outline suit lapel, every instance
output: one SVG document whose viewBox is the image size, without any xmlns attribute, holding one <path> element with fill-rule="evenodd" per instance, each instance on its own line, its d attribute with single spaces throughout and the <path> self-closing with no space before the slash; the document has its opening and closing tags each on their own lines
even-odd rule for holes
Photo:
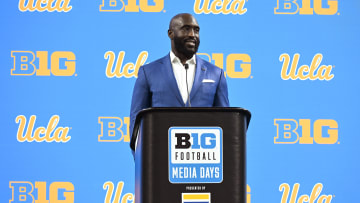
<svg viewBox="0 0 360 203">
<path fill-rule="evenodd" d="M 190 101 L 196 94 L 196 93 L 201 85 L 203 79 L 205 75 L 206 69 L 206 68 L 203 64 L 202 60 L 196 54 L 196 68 L 194 81 L 192 89 L 190 95 Z"/>
<path fill-rule="evenodd" d="M 172 65 L 170 60 L 170 56 L 168 53 L 168 55 L 164 57 L 162 61 L 163 65 L 163 71 L 165 74 L 165 81 L 164 85 L 169 85 L 170 90 L 173 92 L 179 102 L 183 105 L 184 105 L 184 103 L 180 93 L 172 67 Z"/>
</svg>

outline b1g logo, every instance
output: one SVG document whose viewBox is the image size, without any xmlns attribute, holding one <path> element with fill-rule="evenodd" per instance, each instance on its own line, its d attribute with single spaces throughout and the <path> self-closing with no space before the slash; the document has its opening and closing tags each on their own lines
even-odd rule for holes
<svg viewBox="0 0 360 203">
<path fill-rule="evenodd" d="M 74 185 L 70 182 L 52 182 L 49 187 L 49 193 L 47 193 L 47 182 L 35 182 L 35 187 L 37 192 L 35 194 L 33 183 L 26 181 L 10 181 L 9 186 L 12 191 L 12 199 L 8 201 L 11 203 L 60 203 L 58 202 L 65 203 L 74 203 Z"/>
<path fill-rule="evenodd" d="M 125 7 L 125 12 L 139 12 L 139 9 L 144 12 L 159 12 L 163 11 L 164 5 L 164 0 L 152 0 L 154 1 L 148 0 L 127 0 L 127 4 L 125 4 L 123 0 L 102 0 L 102 5 L 100 5 L 100 9 L 99 7 L 100 12 L 121 12 Z M 137 4 L 137 1 L 139 1 L 139 4 Z"/>
<path fill-rule="evenodd" d="M 337 13 L 338 9 L 338 1 L 336 0 L 277 0 L 277 6 L 274 10 L 275 15 L 276 14 L 295 14 L 299 13 L 301 15 L 313 15 L 314 12 L 319 15 L 333 15 Z"/>
<path fill-rule="evenodd" d="M 291 60 L 289 54 L 285 53 L 284 53 L 280 55 L 279 60 L 281 62 L 283 62 L 283 64 L 281 72 L 281 78 L 284 80 L 290 80 L 288 79 L 295 80 L 297 79 L 304 80 L 308 79 L 313 80 L 324 80 L 328 81 L 334 78 L 334 74 L 331 73 L 333 66 L 331 65 L 320 65 L 322 61 L 323 57 L 323 55 L 319 53 L 318 53 L 314 56 L 310 65 L 303 65 L 298 68 L 298 66 L 300 55 L 299 53 L 294 54 L 292 62 L 290 67 L 290 62 Z"/>
<path fill-rule="evenodd" d="M 118 142 L 122 141 L 126 142 L 130 142 L 130 132 L 129 134 L 130 119 L 129 117 L 125 117 L 122 119 L 118 117 L 98 117 L 98 122 L 101 126 L 101 133 L 98 137 L 98 141 L 101 142 Z"/>
<path fill-rule="evenodd" d="M 197 14 L 203 14 L 201 13 L 208 14 L 210 13 L 215 14 L 233 14 L 242 15 L 246 13 L 248 9 L 244 8 L 245 4 L 245 0 L 195 0 L 194 5 L 194 12 Z"/>
<path fill-rule="evenodd" d="M 148 53 L 147 51 L 143 51 L 139 54 L 135 63 L 129 62 L 123 65 L 125 56 L 125 51 L 119 51 L 118 56 L 116 60 L 116 55 L 113 51 L 107 51 L 104 55 L 104 59 L 107 59 L 108 61 L 105 72 L 105 75 L 109 78 L 115 78 L 113 77 L 119 78 L 124 77 L 126 78 L 137 77 L 139 69 L 142 65 L 144 65 L 148 57 Z"/>
<path fill-rule="evenodd" d="M 14 60 L 14 64 L 11 70 L 11 75 L 18 76 L 31 76 L 35 74 L 37 76 L 50 76 L 51 74 L 55 76 L 71 76 L 75 74 L 75 63 L 76 57 L 73 52 L 65 51 L 57 51 L 52 53 L 49 61 L 51 65 L 49 70 L 48 65 L 48 55 L 49 55 L 47 51 L 36 51 L 36 58 L 34 52 L 30 51 L 12 51 L 11 56 Z"/>
<path fill-rule="evenodd" d="M 222 129 L 219 127 L 171 127 L 169 131 L 169 181 L 172 183 L 218 183 L 222 182 L 223 176 L 223 168 L 222 155 L 223 151 L 222 144 Z"/>
<path fill-rule="evenodd" d="M 277 129 L 277 134 L 274 140 L 274 144 L 293 144 L 297 143 L 302 144 L 313 144 L 314 142 L 318 144 L 333 144 L 337 143 L 338 139 L 338 124 L 335 120 L 325 119 L 320 119 L 315 121 L 312 126 L 313 128 L 313 132 L 311 135 L 311 123 L 310 119 L 299 119 L 299 122 L 293 119 L 275 119 L 274 124 Z M 300 124 L 302 130 L 298 129 Z"/>
<path fill-rule="evenodd" d="M 209 62 L 213 62 L 211 61 L 214 60 L 214 64 L 219 67 L 225 70 L 225 76 L 227 76 L 231 78 L 252 78 L 251 73 L 251 57 L 247 54 L 233 53 L 226 56 L 226 63 L 224 67 L 224 54 L 220 53 L 213 53 L 211 57 L 208 53 L 199 53 L 196 55 L 205 56 Z M 223 68 L 226 67 L 226 70 Z"/>
<path fill-rule="evenodd" d="M 19 0 L 19 4 L 18 6 L 20 11 L 24 12 L 27 11 L 34 12 L 32 11 L 37 11 L 41 12 L 46 11 L 51 12 L 55 11 L 60 12 L 67 12 L 71 10 L 73 6 L 69 6 L 70 0 Z"/>
<path fill-rule="evenodd" d="M 279 187 L 279 191 L 282 191 L 283 193 L 281 200 L 281 203 L 307 203 L 305 202 L 314 203 L 331 203 L 332 199 L 333 199 L 334 195 L 329 195 L 321 194 L 323 188 L 323 184 L 319 183 L 315 184 L 310 194 L 304 194 L 298 197 L 298 196 L 300 185 L 299 183 L 295 183 L 293 187 L 292 192 L 290 185 L 286 183 L 282 183 Z"/>
</svg>

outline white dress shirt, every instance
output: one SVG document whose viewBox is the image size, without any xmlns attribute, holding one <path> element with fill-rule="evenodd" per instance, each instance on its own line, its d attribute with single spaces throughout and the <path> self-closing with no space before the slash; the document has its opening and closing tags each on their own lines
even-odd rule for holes
<svg viewBox="0 0 360 203">
<path fill-rule="evenodd" d="M 194 80 L 196 64 L 196 59 L 195 55 L 190 59 L 186 61 L 186 64 L 188 64 L 187 77 L 187 85 L 186 82 L 186 70 L 180 59 L 177 57 L 175 55 L 171 50 L 170 52 L 170 58 L 175 78 L 184 103 L 186 104 L 192 88 Z M 187 89 L 188 86 L 188 91 Z"/>
</svg>

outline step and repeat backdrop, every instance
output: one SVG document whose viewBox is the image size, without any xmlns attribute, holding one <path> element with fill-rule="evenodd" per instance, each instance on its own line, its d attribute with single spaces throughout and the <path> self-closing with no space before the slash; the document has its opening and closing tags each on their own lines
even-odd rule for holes
<svg viewBox="0 0 360 203">
<path fill-rule="evenodd" d="M 286 203 L 316 202 L 323 203 L 358 203 L 357 186 L 360 181 L 360 135 L 359 131 L 360 97 L 360 68 L 358 60 L 360 56 L 360 2 L 353 0 L 269 0 L 265 1 L 243 0 L 95 0 L 88 1 L 72 0 L 7 0 L 1 2 L 0 23 L 0 93 L 1 97 L 0 118 L 1 131 L 0 152 L 0 202 L 70 203 L 75 202 L 134 203 L 134 162 L 129 146 L 129 121 L 131 96 L 139 67 L 169 53 L 170 43 L 167 32 L 170 19 L 176 14 L 185 12 L 193 14 L 201 26 L 199 56 L 225 69 L 231 107 L 244 107 L 253 113 L 247 136 L 247 203 L 279 202 Z"/>
</svg>

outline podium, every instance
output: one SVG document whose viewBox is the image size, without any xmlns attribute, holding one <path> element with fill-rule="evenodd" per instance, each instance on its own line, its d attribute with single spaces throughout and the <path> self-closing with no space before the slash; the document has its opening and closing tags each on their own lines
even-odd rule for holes
<svg viewBox="0 0 360 203">
<path fill-rule="evenodd" d="M 151 108 L 141 111 L 137 116 L 130 145 L 135 152 L 135 203 L 142 203 L 224 203 L 246 203 L 246 133 L 251 116 L 250 112 L 244 109 L 238 108 L 163 108 Z"/>
</svg>

